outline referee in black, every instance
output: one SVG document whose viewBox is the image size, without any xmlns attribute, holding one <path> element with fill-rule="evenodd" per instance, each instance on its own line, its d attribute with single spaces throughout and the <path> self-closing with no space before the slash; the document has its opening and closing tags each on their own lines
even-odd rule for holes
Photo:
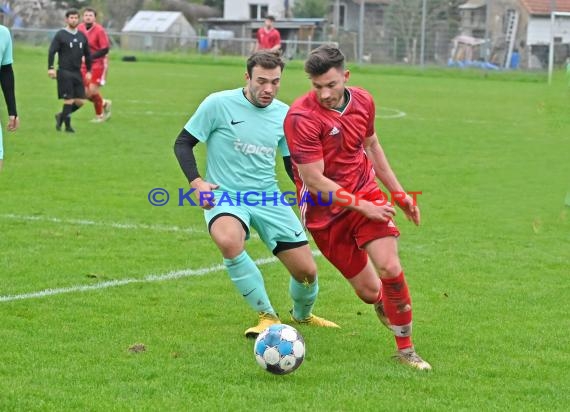
<svg viewBox="0 0 570 412">
<path fill-rule="evenodd" d="M 86 97 L 81 71 L 81 62 L 84 58 L 87 70 L 86 79 L 89 80 L 91 75 L 91 58 L 88 45 L 88 41 L 85 35 L 76 29 L 79 23 L 79 11 L 72 9 L 65 13 L 66 27 L 57 32 L 50 45 L 48 56 L 48 76 L 53 79 L 57 78 L 58 98 L 64 100 L 63 110 L 55 115 L 56 123 L 56 130 L 60 131 L 63 123 L 66 132 L 75 133 L 71 125 L 71 119 L 70 115 L 82 106 Z M 53 69 L 56 52 L 58 56 L 58 70 Z"/>
</svg>

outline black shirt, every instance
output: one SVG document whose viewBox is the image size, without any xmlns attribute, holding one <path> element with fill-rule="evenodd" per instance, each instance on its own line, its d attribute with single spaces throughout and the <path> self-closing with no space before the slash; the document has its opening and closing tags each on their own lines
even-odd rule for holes
<svg viewBox="0 0 570 412">
<path fill-rule="evenodd" d="M 91 71 L 91 58 L 89 50 L 87 37 L 81 32 L 77 30 L 72 32 L 65 28 L 58 31 L 52 41 L 49 49 L 48 58 L 48 69 L 54 69 L 54 64 L 55 54 L 58 53 L 58 65 L 60 69 L 71 71 L 80 72 L 83 57 L 85 57 L 85 63 L 88 71 Z"/>
</svg>

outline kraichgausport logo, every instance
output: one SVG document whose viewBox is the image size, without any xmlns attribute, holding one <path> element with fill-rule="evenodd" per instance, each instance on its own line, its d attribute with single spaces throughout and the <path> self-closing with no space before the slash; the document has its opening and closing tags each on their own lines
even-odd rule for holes
<svg viewBox="0 0 570 412">
<path fill-rule="evenodd" d="M 298 199 L 295 192 L 289 191 L 282 192 L 276 191 L 271 192 L 261 191 L 239 191 L 235 192 L 219 191 L 213 192 L 209 191 L 197 193 L 195 189 L 188 189 L 178 188 L 177 206 L 201 206 L 210 205 L 239 206 L 243 205 L 250 206 L 325 206 L 336 206 L 347 207 L 353 205 L 357 206 L 363 201 L 369 201 L 375 205 L 380 206 L 404 202 L 405 197 L 410 196 L 414 206 L 417 205 L 417 196 L 422 194 L 422 191 L 396 192 L 387 193 L 381 192 L 380 199 L 368 200 L 370 193 L 358 192 L 353 194 L 342 188 L 335 191 L 337 200 L 333 200 L 333 192 L 320 192 L 313 194 L 305 192 Z M 149 191 L 147 198 L 150 204 L 154 206 L 163 206 L 169 203 L 171 197 L 169 192 L 163 188 L 154 188 Z"/>
</svg>

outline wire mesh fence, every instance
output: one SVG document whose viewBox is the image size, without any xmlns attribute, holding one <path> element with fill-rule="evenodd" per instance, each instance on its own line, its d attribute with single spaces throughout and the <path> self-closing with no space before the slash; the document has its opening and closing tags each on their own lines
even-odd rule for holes
<svg viewBox="0 0 570 412">
<path fill-rule="evenodd" d="M 298 36 L 294 34 L 282 37 L 283 55 L 288 59 L 305 59 L 312 49 L 326 43 L 334 43 L 340 46 L 349 61 L 365 64 L 433 65 L 437 66 L 478 67 L 488 69 L 520 69 L 547 70 L 548 66 L 550 42 L 552 36 L 554 67 L 563 67 L 570 57 L 570 17 L 563 16 L 558 19 L 551 35 L 548 22 L 521 18 L 516 28 L 512 28 L 512 10 L 504 15 L 504 19 L 494 19 L 494 25 L 487 24 L 485 16 L 474 12 L 464 13 L 459 20 L 446 15 L 432 15 L 422 24 L 419 14 L 409 16 L 398 25 L 385 21 L 392 17 L 375 8 L 363 15 L 347 14 L 341 26 L 337 30 L 330 24 L 323 26 L 311 36 Z M 248 56 L 255 48 L 254 30 L 241 30 L 242 37 L 198 36 L 191 37 L 172 34 L 108 32 L 114 50 L 125 54 L 167 52 L 212 55 Z M 15 43 L 47 46 L 58 29 L 12 28 Z M 536 39 L 540 36 L 546 40 Z"/>
<path fill-rule="evenodd" d="M 203 36 L 187 37 L 172 35 L 108 32 L 109 37 L 113 50 L 126 54 L 170 52 L 170 53 L 239 56 L 248 56 L 253 52 L 255 45 L 255 39 L 249 38 L 211 38 Z M 44 29 L 14 28 L 12 32 L 15 44 L 22 44 L 48 47 L 55 34 L 60 29 Z M 283 40 L 282 45 L 283 55 L 288 59 L 305 59 L 311 50 L 325 43 L 338 45 L 338 42 L 328 41 L 296 40 Z"/>
</svg>

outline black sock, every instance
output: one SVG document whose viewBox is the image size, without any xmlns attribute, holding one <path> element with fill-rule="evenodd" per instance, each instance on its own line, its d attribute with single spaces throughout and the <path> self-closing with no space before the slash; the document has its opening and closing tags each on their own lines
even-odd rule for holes
<svg viewBox="0 0 570 412">
<path fill-rule="evenodd" d="M 61 117 L 65 123 L 66 128 L 67 127 L 70 127 L 70 115 L 73 111 L 73 105 L 71 104 L 64 104 L 63 107 L 61 115 Z"/>
</svg>

